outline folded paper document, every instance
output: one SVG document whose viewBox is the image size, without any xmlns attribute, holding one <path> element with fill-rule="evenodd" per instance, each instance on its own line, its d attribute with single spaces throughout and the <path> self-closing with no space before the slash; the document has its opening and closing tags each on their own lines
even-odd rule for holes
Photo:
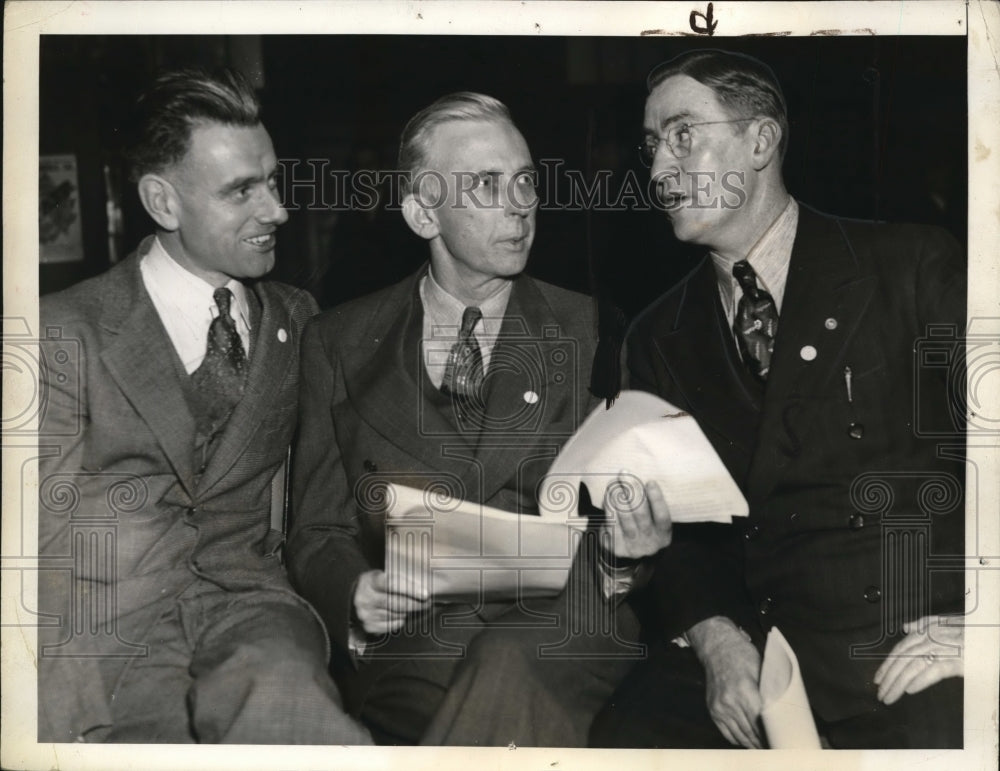
<svg viewBox="0 0 1000 771">
<path fill-rule="evenodd" d="M 662 489 L 674 522 L 731 522 L 733 516 L 747 516 L 748 506 L 738 487 L 693 417 L 654 395 L 638 391 L 624 391 L 609 410 L 600 405 L 584 422 L 559 453 L 539 491 L 539 504 L 543 517 L 562 518 L 577 510 L 577 492 L 581 483 L 585 484 L 592 504 L 600 508 L 607 488 L 624 470 L 641 492 L 641 483 L 657 481 Z"/>
<path fill-rule="evenodd" d="M 435 600 L 473 602 L 557 595 L 565 585 L 581 532 L 588 522 L 582 518 L 545 519 L 533 514 L 522 515 L 450 497 L 434 489 L 425 490 L 388 483 L 386 495 L 386 570 L 390 583 L 406 578 L 418 586 L 429 588 Z"/>
<path fill-rule="evenodd" d="M 760 691 L 762 702 L 761 718 L 766 732 L 771 749 L 820 749 L 821 745 L 804 686 L 795 654 L 777 627 L 773 627 L 767 636 L 760 678 Z"/>
</svg>

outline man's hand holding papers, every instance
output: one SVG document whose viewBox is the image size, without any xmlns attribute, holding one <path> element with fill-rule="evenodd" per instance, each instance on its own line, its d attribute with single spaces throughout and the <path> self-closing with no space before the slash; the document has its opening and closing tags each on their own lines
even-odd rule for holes
<svg viewBox="0 0 1000 771">
<path fill-rule="evenodd" d="M 746 516 L 747 504 L 694 419 L 652 394 L 625 391 L 611 409 L 597 408 L 565 445 L 537 490 L 539 514 L 510 512 L 401 485 L 390 483 L 386 516 L 386 577 L 364 574 L 355 593 L 356 614 L 364 629 L 397 630 L 409 612 L 425 609 L 430 602 L 510 600 L 517 597 L 552 596 L 562 591 L 583 530 L 601 528 L 604 555 L 612 557 L 610 569 L 654 554 L 671 544 L 674 522 L 731 521 L 731 516 Z M 604 512 L 598 521 L 588 519 L 579 505 L 582 484 L 593 501 L 600 501 Z M 621 587 L 630 586 L 631 574 Z"/>
<path fill-rule="evenodd" d="M 364 632 L 370 635 L 379 635 L 393 632 L 401 628 L 409 614 L 425 610 L 430 607 L 431 603 L 426 587 L 419 586 L 405 578 L 395 581 L 390 585 L 387 575 L 384 570 L 370 570 L 359 576 L 354 596 L 354 612 Z"/>
<path fill-rule="evenodd" d="M 748 505 L 721 460 L 693 417 L 653 394 L 639 391 L 623 391 L 610 409 L 599 407 L 584 422 L 559 453 L 540 488 L 539 503 L 543 516 L 558 516 L 566 510 L 568 501 L 575 508 L 577 491 L 581 483 L 586 486 L 592 501 L 607 500 L 606 491 L 611 483 L 620 483 L 625 475 L 641 489 L 656 481 L 669 508 L 673 523 L 708 522 L 730 523 L 733 516 L 747 516 Z"/>
</svg>

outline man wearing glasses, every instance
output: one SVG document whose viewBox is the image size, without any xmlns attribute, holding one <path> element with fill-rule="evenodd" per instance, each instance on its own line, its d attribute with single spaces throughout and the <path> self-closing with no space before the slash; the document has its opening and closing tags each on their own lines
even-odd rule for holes
<svg viewBox="0 0 1000 771">
<path fill-rule="evenodd" d="M 677 526 L 673 544 L 660 555 L 651 587 L 667 634 L 619 688 L 593 726 L 591 742 L 605 746 L 765 747 L 758 680 L 764 636 L 777 625 L 797 655 L 818 730 L 832 748 L 962 746 L 961 629 L 936 623 L 939 614 L 963 611 L 962 568 L 931 571 L 931 563 L 960 565 L 963 551 L 963 425 L 952 425 L 958 448 L 947 460 L 934 439 L 918 432 L 915 415 L 948 413 L 947 366 L 934 378 L 914 366 L 914 353 L 931 325 L 949 325 L 959 336 L 965 325 L 965 268 L 959 248 L 949 234 L 927 227 L 882 225 L 827 217 L 793 200 L 785 189 L 781 166 L 789 134 L 784 98 L 770 68 L 753 58 L 723 51 L 692 51 L 661 65 L 649 76 L 641 152 L 678 239 L 704 247 L 707 255 L 691 273 L 638 317 L 626 339 L 630 387 L 655 392 L 695 416 L 751 505 L 747 521 L 731 525 Z M 932 503 L 921 492 L 928 484 L 946 492 Z"/>
</svg>

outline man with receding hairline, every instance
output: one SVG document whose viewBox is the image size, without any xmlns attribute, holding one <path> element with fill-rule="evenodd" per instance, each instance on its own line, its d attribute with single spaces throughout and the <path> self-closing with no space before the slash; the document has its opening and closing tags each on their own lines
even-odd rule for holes
<svg viewBox="0 0 1000 771">
<path fill-rule="evenodd" d="M 472 652 L 483 631 L 506 624 L 538 625 L 564 598 L 542 604 L 524 602 L 537 613 L 524 612 L 513 600 L 443 605 L 424 586 L 415 586 L 383 570 L 384 538 L 379 519 L 366 503 L 372 484 L 396 481 L 447 490 L 454 497 L 513 512 L 537 516 L 536 487 L 561 446 L 598 401 L 588 390 L 596 342 L 596 321 L 590 299 L 523 274 L 534 237 L 537 206 L 532 158 L 505 105 L 486 95 L 464 92 L 443 97 L 410 119 L 402 134 L 399 169 L 408 175 L 401 211 L 410 229 L 429 244 L 430 262 L 401 283 L 320 314 L 305 330 L 302 366 L 303 394 L 293 484 L 294 519 L 288 547 L 290 571 L 299 590 L 317 607 L 338 647 L 334 661 L 349 707 L 367 723 L 378 743 L 414 744 L 421 740 L 451 683 L 472 665 L 484 663 Z M 652 554 L 669 541 L 669 518 L 625 512 L 615 519 L 615 552 L 631 558 Z M 521 705 L 487 697 L 461 707 L 476 707 L 478 717 L 460 737 L 467 744 L 510 742 L 493 729 Z M 596 583 L 596 573 L 579 568 L 569 580 Z M 590 715 L 576 722 L 581 738 Z M 565 631 L 548 628 L 553 642 Z"/>
<path fill-rule="evenodd" d="M 273 480 L 284 462 L 295 424 L 300 332 L 317 305 L 307 292 L 262 278 L 273 268 L 277 227 L 288 219 L 274 189 L 277 160 L 252 87 L 234 70 L 164 72 L 139 100 L 130 156 L 132 177 L 156 231 L 127 259 L 95 278 L 41 299 L 44 409 L 38 437 L 50 450 L 40 461 L 39 584 L 39 741 L 368 744 L 368 732 L 344 714 L 336 687 L 326 670 L 328 643 L 319 617 L 290 587 L 278 555 L 282 534 L 269 529 Z"/>
</svg>

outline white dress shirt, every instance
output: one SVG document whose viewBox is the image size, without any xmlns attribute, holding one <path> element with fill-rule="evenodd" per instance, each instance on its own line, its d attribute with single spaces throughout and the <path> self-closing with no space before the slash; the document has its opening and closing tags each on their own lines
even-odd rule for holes
<svg viewBox="0 0 1000 771">
<path fill-rule="evenodd" d="M 175 349 L 188 375 L 198 369 L 206 353 L 209 327 L 219 312 L 213 296 L 215 287 L 184 268 L 171 257 L 156 237 L 149 251 L 140 261 L 140 271 L 144 285 Z M 251 330 L 248 301 L 244 285 L 233 278 L 225 286 L 232 292 L 233 300 L 230 305 L 230 311 L 248 358 L 250 353 Z"/>
<path fill-rule="evenodd" d="M 422 360 L 432 384 L 439 389 L 443 380 L 449 353 L 457 341 L 464 311 L 467 306 L 440 286 L 429 269 L 426 275 L 419 281 L 419 293 L 424 312 L 422 336 Z M 473 329 L 482 354 L 484 375 L 488 370 L 491 356 L 498 337 L 514 283 L 508 281 L 492 295 L 478 304 L 482 316 Z"/>
</svg>

